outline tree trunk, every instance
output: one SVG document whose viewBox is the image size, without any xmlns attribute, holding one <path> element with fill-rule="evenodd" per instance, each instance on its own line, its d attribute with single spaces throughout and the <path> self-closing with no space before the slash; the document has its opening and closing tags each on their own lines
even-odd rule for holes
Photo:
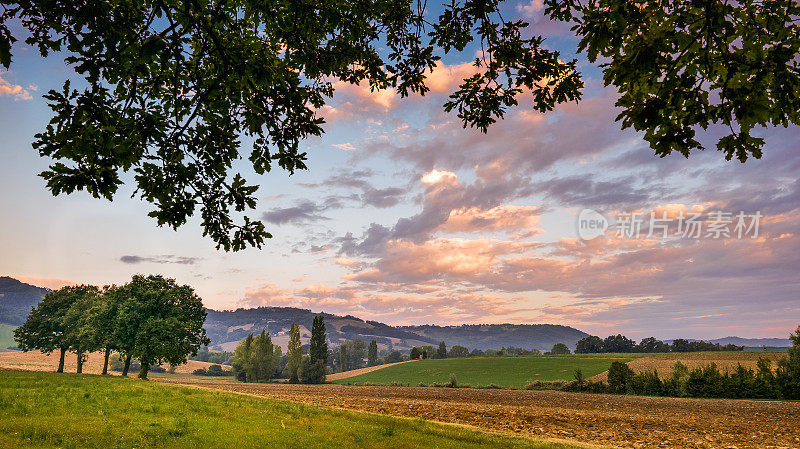
<svg viewBox="0 0 800 449">
<path fill-rule="evenodd" d="M 78 351 L 77 354 L 77 366 L 76 373 L 81 375 L 82 371 L 84 358 L 83 360 L 83 351 Z"/>
<path fill-rule="evenodd" d="M 141 368 L 138 377 L 141 379 L 147 380 L 147 376 L 149 369 L 149 364 L 144 362 L 145 361 L 140 361 L 141 363 Z"/>
<path fill-rule="evenodd" d="M 127 377 L 130 366 L 131 356 L 132 355 L 128 354 L 126 356 L 124 365 L 122 375 L 123 376 Z"/>
<path fill-rule="evenodd" d="M 59 373 L 63 373 L 64 371 L 65 360 L 66 348 L 62 347 L 61 349 L 60 347 L 60 354 L 59 365 L 57 371 Z"/>
<path fill-rule="evenodd" d="M 107 375 L 108 373 L 107 368 L 108 370 L 108 365 L 111 349 L 110 351 L 110 347 L 105 349 L 104 358 L 104 364 L 103 366 L 102 375 Z"/>
</svg>

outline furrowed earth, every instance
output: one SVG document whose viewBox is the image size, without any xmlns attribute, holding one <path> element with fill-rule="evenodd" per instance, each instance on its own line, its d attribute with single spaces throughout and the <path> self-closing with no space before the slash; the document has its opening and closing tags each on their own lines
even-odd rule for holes
<svg viewBox="0 0 800 449">
<path fill-rule="evenodd" d="M 800 402 L 666 398 L 518 390 L 382 386 L 260 384 L 239 383 L 229 378 L 198 377 L 189 374 L 193 369 L 210 365 L 201 361 L 178 367 L 176 374 L 150 374 L 155 381 L 292 401 L 301 403 L 475 426 L 489 430 L 510 431 L 526 436 L 560 439 L 604 446 L 629 447 L 750 448 L 800 448 L 800 433 L 796 430 L 800 417 Z M 677 359 L 691 367 L 715 363 L 723 369 L 733 369 L 738 363 L 751 368 L 763 353 L 690 353 L 646 356 L 630 354 L 620 355 L 594 355 L 599 358 L 630 357 L 629 366 L 638 371 L 655 369 L 666 376 Z M 47 356 L 34 352 L 0 353 L 0 370 L 54 371 L 58 361 L 56 354 Z M 374 367 L 331 376 L 333 381 L 348 381 L 347 376 L 377 374 L 382 371 Z M 86 372 L 98 372 L 102 360 L 99 354 L 92 354 Z M 394 365 L 390 369 L 423 367 L 422 361 Z M 74 353 L 67 360 L 67 371 L 74 371 Z M 782 354 L 766 354 L 773 362 Z M 605 380 L 605 372 L 594 377 Z"/>
<path fill-rule="evenodd" d="M 487 390 L 455 388 L 323 385 L 249 384 L 226 381 L 201 381 L 161 378 L 160 382 L 170 382 L 318 405 L 477 426 L 488 429 L 512 431 L 528 435 L 623 447 L 752 448 L 800 448 L 800 435 L 797 431 L 797 424 L 800 420 L 800 402 L 667 398 L 569 393 L 550 391 L 504 390 Z"/>
</svg>

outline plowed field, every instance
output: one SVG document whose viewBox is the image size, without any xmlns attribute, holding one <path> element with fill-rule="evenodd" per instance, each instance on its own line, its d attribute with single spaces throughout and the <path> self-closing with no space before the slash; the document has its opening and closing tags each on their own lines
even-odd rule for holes
<svg viewBox="0 0 800 449">
<path fill-rule="evenodd" d="M 175 378 L 174 382 L 312 404 L 471 425 L 492 429 L 517 431 L 525 434 L 622 447 L 756 448 L 782 447 L 800 448 L 800 435 L 797 431 L 797 424 L 800 420 L 800 402 L 712 400 L 579 394 L 545 391 L 489 390 L 407 387 L 320 385 L 246 384 L 229 381 L 208 382 L 184 381 Z"/>
</svg>

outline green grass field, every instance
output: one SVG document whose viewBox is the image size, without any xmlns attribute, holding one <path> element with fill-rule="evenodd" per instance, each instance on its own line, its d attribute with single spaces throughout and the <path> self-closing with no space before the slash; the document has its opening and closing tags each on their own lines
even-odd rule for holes
<svg viewBox="0 0 800 449">
<path fill-rule="evenodd" d="M 400 418 L 324 408 L 229 393 L 107 376 L 0 371 L 0 447 L 119 448 L 153 447 L 158 448 L 268 448 L 410 448 L 425 447 L 448 448 L 480 448 L 484 447 L 556 449 L 573 447 L 503 434 L 481 432 L 467 428 L 434 423 L 425 420 Z"/>
<path fill-rule="evenodd" d="M 629 362 L 632 358 L 627 355 L 623 357 L 598 357 L 594 355 L 588 357 L 573 355 L 567 356 L 497 357 L 479 357 L 427 360 L 395 365 L 368 373 L 335 381 L 340 384 L 363 384 L 390 385 L 394 383 L 415 386 L 421 383 L 429 385 L 448 382 L 451 374 L 455 374 L 458 384 L 469 384 L 474 387 L 493 384 L 508 388 L 523 388 L 527 382 L 538 381 L 573 380 L 575 370 L 580 369 L 586 378 L 606 371 L 613 361 Z"/>
<path fill-rule="evenodd" d="M 16 343 L 13 337 L 13 332 L 16 327 L 8 324 L 0 324 L 0 352 L 5 350 L 9 347 L 15 347 Z"/>
</svg>

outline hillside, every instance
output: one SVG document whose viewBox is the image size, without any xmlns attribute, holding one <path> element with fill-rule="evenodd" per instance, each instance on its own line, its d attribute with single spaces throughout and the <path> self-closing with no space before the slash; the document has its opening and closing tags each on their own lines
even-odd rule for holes
<svg viewBox="0 0 800 449">
<path fill-rule="evenodd" d="M 421 326 L 405 326 L 398 328 L 400 329 L 420 335 L 435 342 L 444 341 L 450 346 L 455 345 L 461 345 L 471 349 L 495 349 L 512 346 L 527 349 L 538 349 L 542 351 L 548 351 L 557 343 L 564 343 L 573 349 L 578 341 L 589 334 L 568 326 L 547 324 L 520 325 L 510 324 L 478 325 L 444 326 L 427 325 Z"/>
<path fill-rule="evenodd" d="M 724 346 L 725 345 L 732 344 L 737 346 L 756 347 L 760 347 L 764 346 L 771 347 L 791 347 L 793 343 L 791 339 L 785 338 L 744 338 L 731 336 L 722 338 L 710 340 L 711 343 L 717 343 Z"/>
<path fill-rule="evenodd" d="M 249 333 L 259 333 L 265 328 L 271 335 L 273 342 L 285 348 L 288 342 L 291 323 L 296 321 L 300 327 L 301 341 L 306 345 L 310 339 L 313 319 L 317 314 L 309 310 L 289 307 L 260 307 L 252 309 L 238 309 L 234 311 L 217 311 L 209 309 L 205 325 L 209 337 L 212 341 L 211 348 L 232 351 L 238 342 L 245 338 Z M 335 346 L 346 340 L 360 339 L 368 341 L 374 338 L 381 348 L 409 348 L 414 346 L 434 344 L 433 340 L 374 321 L 367 321 L 351 316 L 341 316 L 324 313 L 328 341 L 330 345 Z"/>
<path fill-rule="evenodd" d="M 408 349 L 414 346 L 436 345 L 443 340 L 450 346 L 458 344 L 472 349 L 476 348 L 483 349 L 513 346 L 531 349 L 549 350 L 555 343 L 562 342 L 572 347 L 587 334 L 571 327 L 545 324 L 529 325 L 471 325 L 442 327 L 429 325 L 396 327 L 374 321 L 365 321 L 357 317 L 324 314 L 329 344 L 335 347 L 345 340 L 361 339 L 367 341 L 375 339 L 381 349 Z M 286 307 L 261 307 L 253 309 L 238 309 L 234 311 L 217 311 L 209 309 L 205 325 L 213 349 L 230 351 L 250 333 L 260 333 L 262 329 L 267 329 L 275 343 L 285 348 L 288 342 L 288 333 L 291 323 L 295 320 L 300 326 L 301 339 L 305 345 L 310 338 L 310 330 L 315 313 L 305 309 Z"/>
<path fill-rule="evenodd" d="M 0 277 L 0 323 L 15 325 L 19 325 L 23 323 L 31 309 L 39 303 L 50 290 L 23 283 L 11 277 Z"/>
</svg>

